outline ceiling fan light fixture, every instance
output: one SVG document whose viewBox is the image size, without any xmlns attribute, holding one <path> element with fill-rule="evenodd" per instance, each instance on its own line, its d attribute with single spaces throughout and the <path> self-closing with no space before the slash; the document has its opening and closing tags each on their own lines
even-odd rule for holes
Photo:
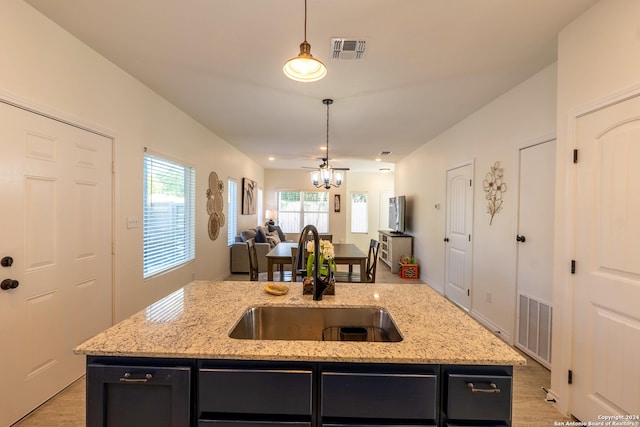
<svg viewBox="0 0 640 427">
<path fill-rule="evenodd" d="M 307 40 L 307 1 L 305 0 L 304 25 L 304 40 L 300 45 L 300 53 L 286 62 L 283 67 L 284 74 L 290 79 L 301 82 L 314 82 L 320 80 L 327 74 L 327 70 L 324 64 L 312 56 L 311 51 L 311 47 Z"/>
<path fill-rule="evenodd" d="M 336 186 L 340 186 L 342 183 L 342 173 L 335 171 L 334 175 L 335 179 Z"/>
<path fill-rule="evenodd" d="M 343 179 L 342 173 L 331 168 L 329 164 L 329 106 L 333 103 L 333 99 L 323 99 L 323 104 L 327 105 L 327 121 L 326 144 L 326 156 L 323 160 L 323 164 L 316 170 L 310 174 L 312 184 L 317 188 L 324 188 L 328 190 L 332 187 L 340 187 Z"/>
</svg>

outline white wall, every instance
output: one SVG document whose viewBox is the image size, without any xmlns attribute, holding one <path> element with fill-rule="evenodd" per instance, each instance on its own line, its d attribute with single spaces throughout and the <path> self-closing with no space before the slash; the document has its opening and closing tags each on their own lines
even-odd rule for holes
<svg viewBox="0 0 640 427">
<path fill-rule="evenodd" d="M 494 330 L 498 330 L 503 338 L 509 341 L 514 340 L 516 284 L 516 224 L 518 165 L 518 149 L 532 143 L 546 141 L 555 134 L 556 68 L 554 63 L 421 147 L 396 165 L 395 194 L 406 194 L 411 216 L 407 233 L 414 235 L 414 255 L 419 265 L 421 279 L 443 293 L 445 273 L 444 235 L 445 229 L 446 169 L 474 160 L 474 199 L 472 301 L 471 314 Z M 500 161 L 507 187 L 502 211 L 496 214 L 490 227 L 482 181 L 489 169 L 496 161 Z M 486 292 L 492 293 L 491 303 L 486 302 Z"/>
<path fill-rule="evenodd" d="M 381 192 L 386 190 L 393 191 L 394 187 L 394 175 L 391 173 L 384 174 L 379 172 L 349 172 L 349 179 L 346 198 L 342 203 L 346 218 L 346 242 L 356 244 L 363 252 L 367 253 L 371 239 L 379 240 L 378 230 L 383 229 L 388 229 L 387 223 L 380 227 L 380 214 Z M 368 219 L 368 233 L 351 233 L 351 193 L 367 193 Z M 388 200 L 385 204 L 387 210 L 388 208 Z"/>
<path fill-rule="evenodd" d="M 602 0 L 560 32 L 559 36 L 558 85 L 558 113 L 556 212 L 556 224 L 554 280 L 554 306 L 566 309 L 554 310 L 553 349 L 553 367 L 551 381 L 551 388 L 559 408 L 566 413 L 570 408 L 570 388 L 566 380 L 567 370 L 571 368 L 572 312 L 572 284 L 567 266 L 573 255 L 574 238 L 571 233 L 572 187 L 573 174 L 571 166 L 571 154 L 575 144 L 571 132 L 576 114 L 587 111 L 619 95 L 640 91 L 640 3 L 636 0 Z"/>
<path fill-rule="evenodd" d="M 114 136 L 115 144 L 115 284 L 115 321 L 120 320 L 195 278 L 200 279 L 224 278 L 229 270 L 229 252 L 226 239 L 226 225 L 217 241 L 210 241 L 207 231 L 206 194 L 209 172 L 214 170 L 225 183 L 228 176 L 236 177 L 240 188 L 242 177 L 248 177 L 262 183 L 264 169 L 167 102 L 138 81 L 102 57 L 20 0 L 1 0 L 0 5 L 0 95 L 15 97 L 57 112 L 66 118 L 93 124 Z M 142 280 L 142 228 L 126 229 L 126 216 L 142 217 L 142 159 L 144 146 L 193 165 L 196 169 L 196 257 L 196 261 L 162 276 L 146 281 Z M 241 218 L 241 222 L 257 223 L 254 216 Z"/>
</svg>

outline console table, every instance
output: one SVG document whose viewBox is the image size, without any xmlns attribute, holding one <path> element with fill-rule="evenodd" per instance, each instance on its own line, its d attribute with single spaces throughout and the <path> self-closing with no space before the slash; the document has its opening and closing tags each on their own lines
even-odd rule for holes
<svg viewBox="0 0 640 427">
<path fill-rule="evenodd" d="M 393 233 L 390 231 L 379 230 L 379 240 L 380 244 L 379 255 L 380 260 L 382 261 L 390 267 L 392 273 L 397 274 L 400 270 L 399 264 L 401 256 L 412 256 L 413 240 L 412 236 L 398 233 Z"/>
</svg>

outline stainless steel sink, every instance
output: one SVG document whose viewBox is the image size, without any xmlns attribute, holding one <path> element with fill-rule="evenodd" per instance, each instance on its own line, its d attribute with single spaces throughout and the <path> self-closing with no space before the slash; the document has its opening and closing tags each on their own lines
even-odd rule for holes
<svg viewBox="0 0 640 427">
<path fill-rule="evenodd" d="M 358 341 L 381 342 L 397 342 L 402 341 L 402 337 L 395 323 L 387 310 L 380 307 L 303 307 L 281 306 L 255 306 L 248 308 L 235 325 L 229 334 L 230 338 L 258 340 L 296 340 L 319 341 Z"/>
</svg>

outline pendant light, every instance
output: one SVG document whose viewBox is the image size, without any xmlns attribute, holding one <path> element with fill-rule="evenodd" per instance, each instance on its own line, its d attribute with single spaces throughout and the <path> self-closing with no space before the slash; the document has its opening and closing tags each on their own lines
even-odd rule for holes
<svg viewBox="0 0 640 427">
<path fill-rule="evenodd" d="M 305 0 L 304 31 L 304 40 L 300 45 L 300 51 L 299 55 L 287 61 L 283 67 L 283 71 L 287 77 L 293 80 L 301 82 L 312 82 L 320 80 L 326 75 L 327 71 L 325 65 L 320 61 L 314 58 L 311 53 L 311 45 L 306 41 L 307 23 L 307 0 Z"/>
<path fill-rule="evenodd" d="M 333 103 L 333 99 L 325 99 L 321 102 L 327 106 L 327 120 L 326 143 L 326 156 L 325 161 L 318 169 L 318 170 L 311 173 L 311 180 L 313 185 L 317 188 L 324 188 L 328 190 L 332 187 L 339 187 L 342 183 L 342 174 L 340 171 L 336 171 L 331 168 L 329 164 L 329 106 Z"/>
</svg>

